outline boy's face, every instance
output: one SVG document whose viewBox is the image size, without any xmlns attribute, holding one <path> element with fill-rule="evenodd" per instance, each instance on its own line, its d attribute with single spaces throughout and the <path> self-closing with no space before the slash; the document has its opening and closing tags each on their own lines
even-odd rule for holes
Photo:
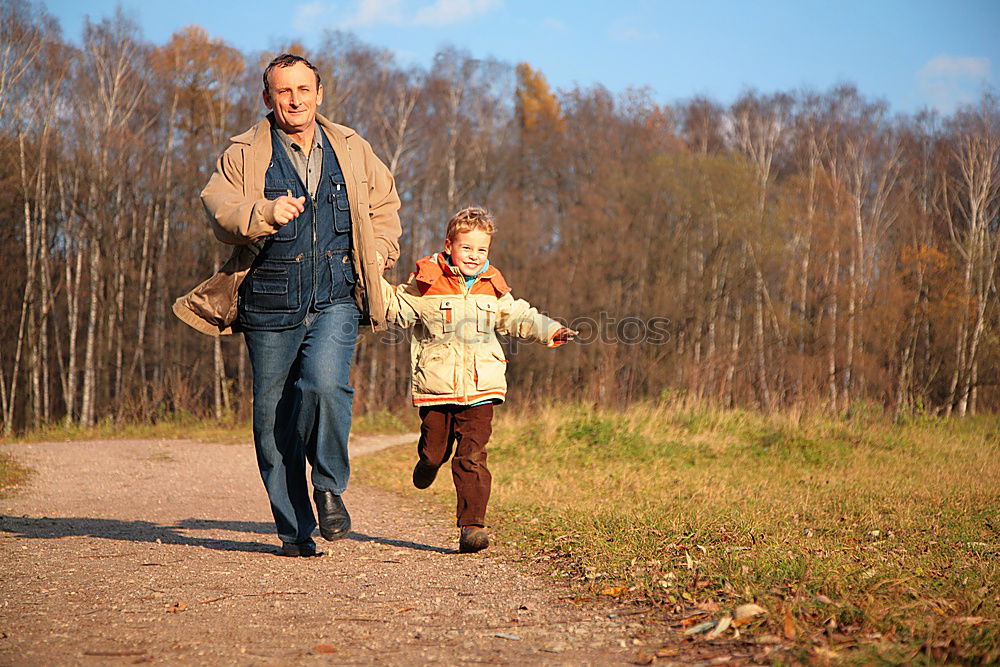
<svg viewBox="0 0 1000 667">
<path fill-rule="evenodd" d="M 445 250 L 451 257 L 452 262 L 464 276 L 474 276 L 482 270 L 486 263 L 491 241 L 491 236 L 482 230 L 470 230 L 470 231 L 458 233 L 454 239 L 445 239 L 444 246 Z"/>
</svg>

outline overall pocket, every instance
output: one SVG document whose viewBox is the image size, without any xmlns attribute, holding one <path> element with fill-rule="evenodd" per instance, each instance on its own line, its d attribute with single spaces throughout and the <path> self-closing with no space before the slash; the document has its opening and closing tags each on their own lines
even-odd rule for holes
<svg viewBox="0 0 1000 667">
<path fill-rule="evenodd" d="M 301 264 L 293 260 L 266 260 L 250 271 L 243 285 L 243 306 L 247 311 L 265 313 L 292 313 L 299 310 L 301 303 Z"/>
<path fill-rule="evenodd" d="M 299 220 L 302 216 L 301 215 L 279 228 L 275 233 L 268 237 L 268 239 L 277 242 L 281 242 L 294 241 L 297 237 L 298 224 Z M 294 184 L 278 182 L 265 187 L 264 192 L 265 198 L 272 201 L 277 199 L 282 196 L 286 196 L 293 192 Z"/>
<path fill-rule="evenodd" d="M 351 230 L 350 203 L 348 197 L 346 184 L 342 175 L 331 175 L 331 201 L 334 205 L 334 221 L 335 231 L 340 234 L 346 233 Z"/>
<path fill-rule="evenodd" d="M 327 250 L 323 255 L 324 270 L 326 271 L 328 280 L 322 280 L 318 283 L 324 290 L 324 294 L 317 293 L 316 302 L 317 306 L 325 305 L 351 296 L 357 279 L 354 269 L 350 250 Z"/>
</svg>

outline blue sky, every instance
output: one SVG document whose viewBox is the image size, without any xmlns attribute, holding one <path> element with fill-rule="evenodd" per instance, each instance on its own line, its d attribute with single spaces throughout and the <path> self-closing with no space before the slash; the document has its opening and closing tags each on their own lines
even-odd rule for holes
<svg viewBox="0 0 1000 667">
<path fill-rule="evenodd" d="M 480 58 L 492 57 L 511 63 L 525 61 L 543 72 L 553 86 L 562 89 L 599 84 L 616 93 L 631 87 L 649 87 L 656 102 L 667 103 L 701 94 L 727 104 L 748 86 L 764 92 L 788 91 L 802 87 L 824 90 L 840 82 L 854 82 L 866 96 L 886 98 L 894 111 L 911 113 L 928 106 L 950 113 L 958 103 L 973 101 L 985 86 L 1000 87 L 1000 0 L 844 0 L 839 2 L 814 0 L 628 0 L 621 2 L 572 0 L 288 0 L 283 2 L 206 0 L 50 0 L 44 5 L 61 21 L 65 38 L 78 42 L 85 15 L 96 21 L 113 13 L 117 5 L 140 24 L 146 39 L 161 45 L 179 28 L 196 23 L 244 52 L 266 50 L 296 38 L 310 47 L 317 45 L 324 29 L 350 30 L 365 42 L 394 51 L 400 63 L 428 66 L 437 50 L 452 45 Z"/>
</svg>

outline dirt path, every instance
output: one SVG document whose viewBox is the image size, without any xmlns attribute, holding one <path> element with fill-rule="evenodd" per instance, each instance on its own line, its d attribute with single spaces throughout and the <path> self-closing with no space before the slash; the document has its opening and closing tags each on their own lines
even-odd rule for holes
<svg viewBox="0 0 1000 667">
<path fill-rule="evenodd" d="M 545 577 L 530 575 L 490 550 L 476 555 L 457 555 L 455 528 L 436 506 L 407 503 L 394 495 L 355 485 L 344 495 L 355 525 L 350 537 L 332 544 L 316 539 L 325 556 L 318 558 L 284 558 L 277 555 L 278 544 L 251 447 L 178 441 L 93 441 L 0 445 L 1 450 L 34 469 L 32 478 L 15 496 L 0 501 L 0 664 L 125 664 L 137 662 L 272 664 L 291 662 L 341 664 L 487 663 L 622 664 L 635 658 L 636 647 L 624 646 L 622 618 L 610 618 L 611 609 L 578 608 L 564 598 L 569 592 Z M 401 440 L 384 435 L 352 441 L 352 456 L 367 455 Z"/>
</svg>

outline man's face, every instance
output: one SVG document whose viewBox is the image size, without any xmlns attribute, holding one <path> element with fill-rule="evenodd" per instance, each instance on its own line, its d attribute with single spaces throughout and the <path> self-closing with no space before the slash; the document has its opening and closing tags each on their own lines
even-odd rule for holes
<svg viewBox="0 0 1000 667">
<path fill-rule="evenodd" d="M 301 61 L 287 67 L 276 67 L 269 73 L 269 85 L 263 93 L 263 99 L 267 108 L 274 111 L 277 126 L 287 133 L 294 134 L 309 130 L 314 123 L 317 107 L 322 103 L 323 91 L 322 85 L 317 88 L 315 73 Z"/>
<path fill-rule="evenodd" d="M 445 239 L 445 250 L 451 257 L 452 264 L 457 267 L 464 276 L 476 276 L 483 268 L 487 260 L 492 236 L 481 230 L 475 229 L 465 232 L 458 233 L 454 239 Z"/>
</svg>

